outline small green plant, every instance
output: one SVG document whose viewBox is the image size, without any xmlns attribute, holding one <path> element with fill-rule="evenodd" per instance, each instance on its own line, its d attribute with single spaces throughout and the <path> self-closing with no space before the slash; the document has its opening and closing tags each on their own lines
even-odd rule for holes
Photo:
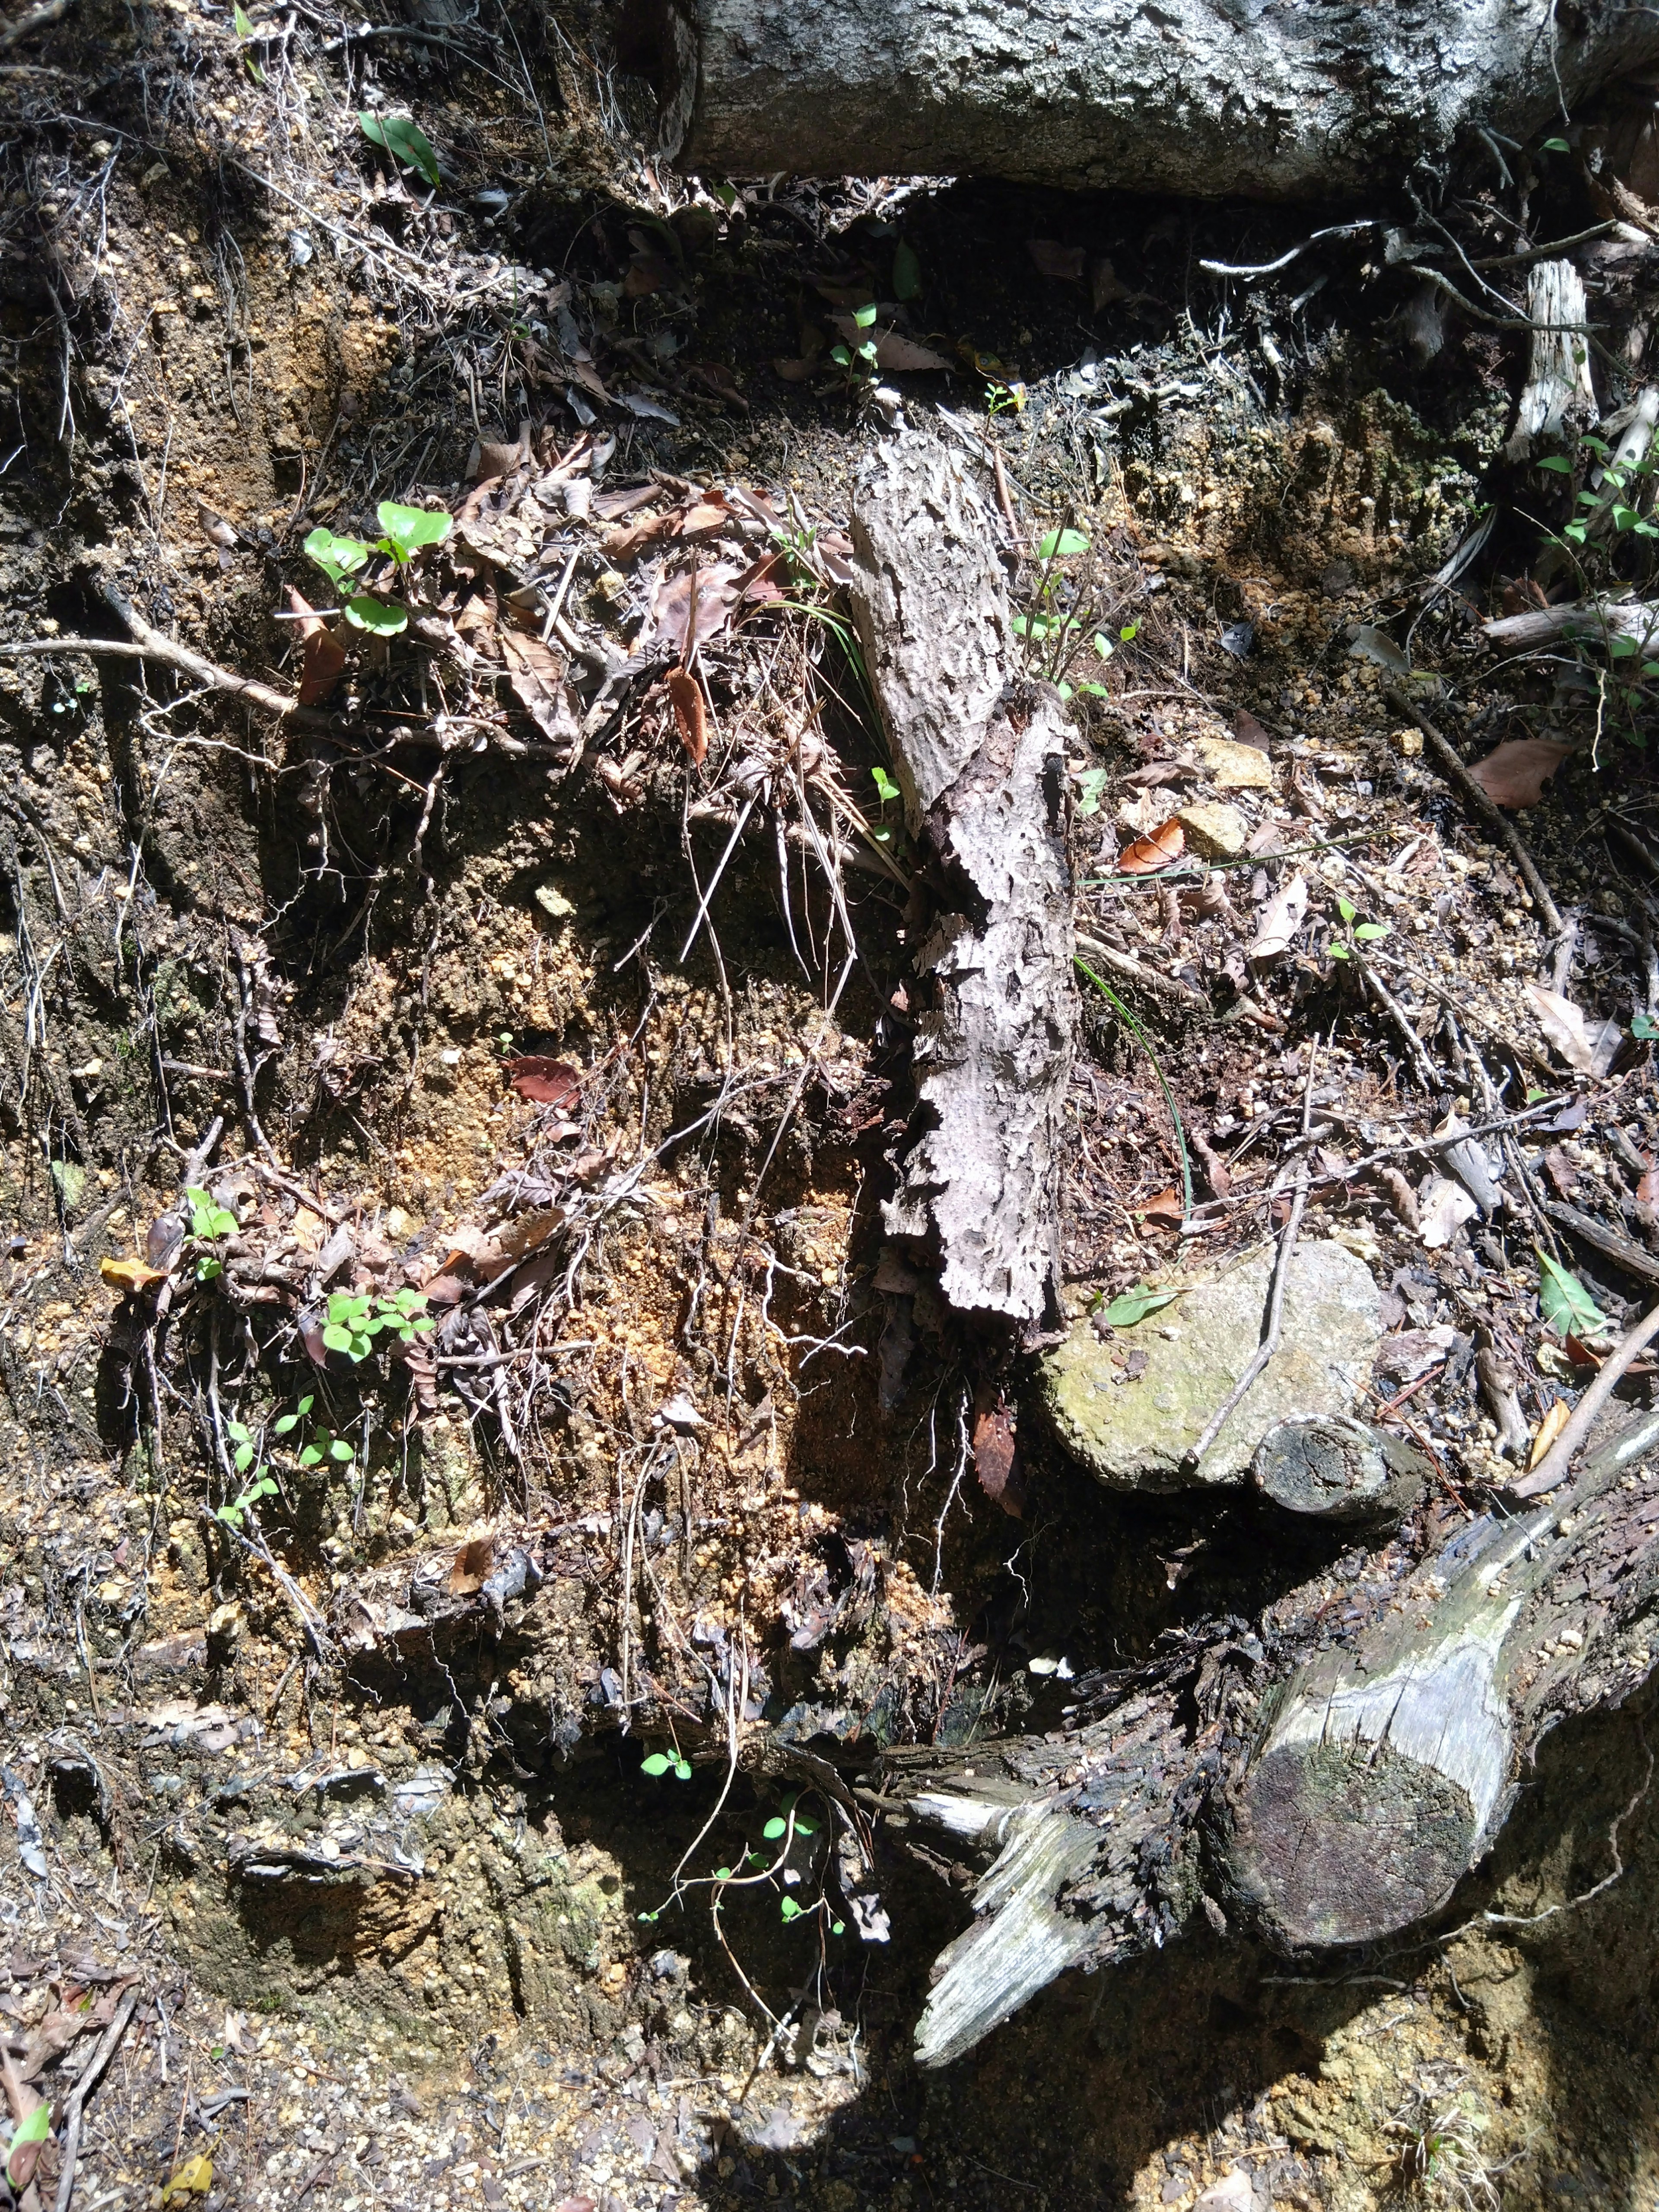
<svg viewBox="0 0 1659 2212">
<path fill-rule="evenodd" d="M 324 1344 L 330 1350 L 343 1353 L 357 1364 L 367 1358 L 375 1348 L 374 1338 L 387 1332 L 405 1344 L 434 1327 L 422 1294 L 404 1287 L 390 1298 L 381 1294 L 334 1292 L 329 1297 L 326 1320 L 322 1334 Z"/>
<path fill-rule="evenodd" d="M 305 539 L 303 551 L 339 588 L 377 553 L 392 561 L 401 575 L 422 549 L 446 542 L 453 525 L 447 513 L 406 507 L 382 501 L 376 510 L 382 536 L 373 543 L 336 533 L 319 525 Z M 408 625 L 408 610 L 398 603 L 384 601 L 366 592 L 348 598 L 344 611 L 349 623 L 371 634 L 389 637 L 400 632 Z"/>
<path fill-rule="evenodd" d="M 217 1204 L 208 1189 L 186 1186 L 185 1196 L 190 1209 L 190 1236 L 202 1243 L 213 1243 L 236 1233 L 240 1225 L 235 1212 Z M 209 1281 L 222 1273 L 222 1262 L 216 1255 L 199 1255 L 196 1262 L 196 1278 L 198 1282 Z"/>
<path fill-rule="evenodd" d="M 681 1782 L 691 1779 L 692 1770 L 689 1762 L 677 1752 L 672 1754 L 659 1752 L 648 1755 L 641 1761 L 641 1772 L 655 1779 L 671 1772 Z"/>
<path fill-rule="evenodd" d="M 830 358 L 842 373 L 842 386 L 850 393 L 860 393 L 873 385 L 877 371 L 878 345 L 872 333 L 878 311 L 873 302 L 852 310 L 852 319 L 859 336 L 854 344 L 839 343 L 830 349 Z"/>
<path fill-rule="evenodd" d="M 435 191 L 441 185 L 441 175 L 435 150 L 411 117 L 406 115 L 379 116 L 370 112 L 361 112 L 357 119 L 365 139 L 384 149 L 398 165 L 416 169 Z"/>
<path fill-rule="evenodd" d="M 1431 2203 L 1449 2203 L 1463 2212 L 1498 2212 L 1501 2201 L 1494 2179 L 1504 2167 L 1488 2165 L 1480 2141 L 1491 2121 L 1480 2100 L 1455 2080 L 1449 2086 L 1414 2083 L 1407 2100 L 1388 2125 L 1388 2132 L 1404 2142 L 1391 2162 L 1399 2188 Z"/>
<path fill-rule="evenodd" d="M 1333 959 L 1346 961 L 1354 957 L 1354 946 L 1383 939 L 1390 934 L 1390 924 L 1376 922 L 1357 922 L 1358 908 L 1347 899 L 1339 894 L 1337 904 L 1345 934 L 1343 941 L 1332 940 L 1328 949 Z"/>
<path fill-rule="evenodd" d="M 1652 510 L 1659 482 L 1659 454 L 1652 449 L 1637 455 L 1617 452 L 1599 438 L 1585 435 L 1579 442 L 1600 466 L 1595 480 L 1574 494 L 1574 514 L 1546 538 L 1553 557 L 1576 570 L 1585 619 L 1571 638 L 1580 665 L 1592 672 L 1602 714 L 1609 704 L 1623 714 L 1632 741 L 1641 742 L 1637 714 L 1655 703 L 1651 687 L 1659 682 L 1659 655 L 1653 634 L 1634 635 L 1620 625 L 1618 592 L 1632 575 L 1651 575 L 1659 527 Z M 1540 472 L 1569 477 L 1577 475 L 1577 459 L 1549 454 L 1536 462 Z M 1609 665 L 1590 665 L 1590 648 L 1596 648 Z"/>
<path fill-rule="evenodd" d="M 263 85 L 265 81 L 264 72 L 259 63 L 246 49 L 248 44 L 260 35 L 238 0 L 233 0 L 233 20 L 234 34 L 244 50 L 242 58 L 249 76 L 255 84 Z"/>
<path fill-rule="evenodd" d="M 322 1425 L 310 1425 L 315 1398 L 310 1394 L 298 1401 L 294 1411 L 278 1418 L 272 1425 L 274 1435 L 295 1440 L 290 1447 L 300 1467 L 308 1471 L 325 1465 L 349 1468 L 355 1461 L 354 1447 L 345 1439 Z"/>
<path fill-rule="evenodd" d="M 227 1419 L 223 1424 L 225 1435 L 230 1443 L 232 1464 L 238 1475 L 247 1475 L 252 1468 L 252 1479 L 246 1482 L 237 1498 L 215 1509 L 216 1519 L 240 1530 L 246 1515 L 264 1498 L 276 1493 L 278 1486 L 262 1462 L 255 1466 L 258 1451 L 257 1439 L 246 1424 L 235 1419 Z"/>
<path fill-rule="evenodd" d="M 1079 653 L 1091 653 L 1103 665 L 1111 659 L 1120 645 L 1133 641 L 1139 628 L 1134 621 L 1120 626 L 1115 639 L 1103 626 L 1078 578 L 1064 564 L 1078 561 L 1092 550 L 1090 537 L 1068 523 L 1041 538 L 1036 552 L 1042 565 L 1028 608 L 1012 616 L 1012 629 L 1025 643 L 1028 668 L 1055 685 L 1063 698 L 1109 696 L 1105 686 L 1094 678 L 1069 681 L 1070 671 Z"/>
</svg>

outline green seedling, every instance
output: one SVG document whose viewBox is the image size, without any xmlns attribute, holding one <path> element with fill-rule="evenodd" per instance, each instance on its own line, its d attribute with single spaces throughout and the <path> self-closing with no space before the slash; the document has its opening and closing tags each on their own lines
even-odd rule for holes
<svg viewBox="0 0 1659 2212">
<path fill-rule="evenodd" d="M 388 1331 L 406 1345 L 417 1334 L 430 1331 L 434 1324 L 425 1310 L 424 1295 L 404 1287 L 390 1298 L 380 1294 L 335 1292 L 329 1297 L 326 1320 L 322 1334 L 325 1346 L 359 1364 L 371 1355 L 376 1337 Z"/>
<path fill-rule="evenodd" d="M 830 349 L 830 358 L 842 372 L 843 383 L 849 392 L 866 388 L 875 381 L 878 352 L 876 339 L 871 335 L 878 313 L 874 302 L 853 309 L 852 319 L 860 336 L 854 346 L 840 343 Z"/>
<path fill-rule="evenodd" d="M 441 184 L 436 151 L 410 116 L 379 116 L 364 112 L 357 117 L 364 138 L 381 148 L 400 166 L 416 169 L 435 191 Z"/>
<path fill-rule="evenodd" d="M 233 21 L 235 36 L 244 47 L 259 34 L 238 0 L 234 0 L 233 9 Z M 262 86 L 265 81 L 264 70 L 253 56 L 245 51 L 243 54 L 244 64 L 252 82 Z"/>
<path fill-rule="evenodd" d="M 234 1528 L 240 1529 L 246 1515 L 265 1498 L 277 1493 L 277 1484 L 262 1468 L 252 1481 L 245 1485 L 236 1498 L 216 1508 L 215 1517 L 222 1522 Z"/>
<path fill-rule="evenodd" d="M 235 1233 L 240 1225 L 234 1212 L 216 1204 L 209 1191 L 200 1187 L 186 1187 L 185 1196 L 190 1209 L 190 1235 L 200 1242 L 215 1242 Z M 222 1261 L 213 1255 L 202 1255 L 196 1261 L 196 1279 L 204 1283 L 222 1273 Z"/>
<path fill-rule="evenodd" d="M 1132 1327 L 1174 1302 L 1181 1292 L 1170 1290 L 1156 1290 L 1144 1284 L 1115 1297 L 1105 1307 L 1103 1317 L 1107 1323 L 1115 1328 Z"/>
<path fill-rule="evenodd" d="M 641 1762 L 641 1772 L 655 1779 L 671 1772 L 682 1782 L 691 1779 L 692 1770 L 689 1762 L 678 1754 L 655 1753 L 647 1756 Z"/>
<path fill-rule="evenodd" d="M 1340 894 L 1336 903 L 1346 937 L 1343 942 L 1332 941 L 1328 948 L 1332 958 L 1345 961 L 1354 957 L 1354 946 L 1381 940 L 1390 934 L 1390 926 L 1385 923 L 1357 922 L 1358 908 Z"/>
<path fill-rule="evenodd" d="M 405 507 L 389 501 L 380 502 L 376 514 L 383 535 L 372 544 L 318 526 L 304 540 L 303 551 L 338 588 L 360 572 L 376 552 L 392 562 L 400 573 L 407 569 L 420 550 L 446 542 L 453 526 L 451 516 L 443 512 Z M 344 612 L 349 623 L 374 635 L 390 637 L 407 626 L 408 612 L 404 606 L 362 592 L 346 599 Z"/>
</svg>

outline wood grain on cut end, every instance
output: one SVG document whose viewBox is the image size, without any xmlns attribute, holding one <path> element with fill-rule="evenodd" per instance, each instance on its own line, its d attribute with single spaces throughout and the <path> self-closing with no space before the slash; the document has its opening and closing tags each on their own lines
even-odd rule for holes
<svg viewBox="0 0 1659 2212">
<path fill-rule="evenodd" d="M 1263 1934 L 1283 1948 L 1321 1948 L 1373 1941 L 1407 1925 L 1443 1903 L 1468 1866 L 1479 1826 L 1468 1792 L 1431 1767 L 1389 1748 L 1348 1744 L 1300 1745 L 1271 1753 L 1251 1767 L 1236 1814 L 1231 1864 L 1243 1898 L 1253 1906 Z"/>
<path fill-rule="evenodd" d="M 1419 1502 L 1429 1472 L 1423 1455 L 1401 1440 L 1347 1417 L 1282 1420 L 1267 1431 L 1257 1449 L 1251 1467 L 1251 1479 L 1261 1493 L 1291 1513 L 1336 1524 L 1383 1527 L 1400 1522 Z"/>
</svg>

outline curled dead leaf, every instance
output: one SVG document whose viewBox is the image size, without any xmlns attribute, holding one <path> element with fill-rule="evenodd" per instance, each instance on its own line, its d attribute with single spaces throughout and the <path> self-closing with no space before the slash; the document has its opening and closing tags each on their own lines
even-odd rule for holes
<svg viewBox="0 0 1659 2212">
<path fill-rule="evenodd" d="M 488 1577 L 493 1563 L 495 1546 L 493 1538 L 486 1536 L 471 1540 L 461 1547 L 453 1561 L 448 1576 L 448 1589 L 453 1595 L 466 1595 L 477 1593 Z"/>
<path fill-rule="evenodd" d="M 1298 872 L 1285 883 L 1265 907 L 1255 935 L 1245 951 L 1248 959 L 1262 960 L 1278 957 L 1287 951 L 1306 917 L 1310 893 L 1305 878 Z"/>
<path fill-rule="evenodd" d="M 1086 256 L 1082 246 L 1068 246 L 1055 240 L 1032 239 L 1026 241 L 1028 255 L 1041 275 L 1062 281 L 1082 283 Z"/>
<path fill-rule="evenodd" d="M 1570 1066 L 1595 1077 L 1605 1075 L 1611 1067 L 1623 1041 L 1623 1030 L 1615 1021 L 1597 1022 L 1563 995 L 1529 980 L 1525 988 L 1540 1030 L 1547 1042 Z"/>
<path fill-rule="evenodd" d="M 708 744 L 706 709 L 700 685 L 684 668 L 669 671 L 665 683 L 683 744 L 694 764 L 701 765 L 707 757 Z"/>
<path fill-rule="evenodd" d="M 1469 770 L 1470 777 L 1498 806 L 1516 810 L 1539 804 L 1546 785 L 1573 749 L 1540 738 L 1504 741 Z"/>
<path fill-rule="evenodd" d="M 347 653 L 326 624 L 300 593 L 290 586 L 289 594 L 292 611 L 301 617 L 301 670 L 297 703 L 307 708 L 322 703 L 334 690 L 346 665 Z"/>
<path fill-rule="evenodd" d="M 1558 1398 L 1553 1401 L 1539 1426 L 1532 1443 L 1528 1462 L 1528 1468 L 1536 1468 L 1559 1436 L 1571 1416 L 1571 1408 L 1565 1401 Z"/>
<path fill-rule="evenodd" d="M 519 1055 L 503 1063 L 511 1087 L 519 1096 L 531 1102 L 567 1109 L 580 1097 L 580 1071 L 570 1063 L 544 1055 Z"/>
<path fill-rule="evenodd" d="M 1182 1222 L 1185 1218 L 1185 1210 L 1180 1195 L 1172 1187 L 1159 1193 L 1142 1206 L 1139 1210 L 1143 1218 Z"/>
<path fill-rule="evenodd" d="M 166 1280 L 166 1271 L 151 1267 L 137 1259 L 115 1259 L 106 1257 L 100 1260 L 99 1271 L 103 1282 L 126 1296 L 137 1295 Z"/>
<path fill-rule="evenodd" d="M 835 315 L 830 319 L 848 345 L 857 345 L 870 337 L 875 344 L 875 367 L 878 371 L 897 373 L 945 370 L 950 366 L 944 356 L 889 328 L 867 331 L 860 328 L 850 315 Z"/>
<path fill-rule="evenodd" d="M 1018 1442 L 1012 1411 L 995 1393 L 981 1392 L 973 1429 L 973 1453 L 976 1476 L 985 1494 L 1012 1517 L 1023 1517 L 1024 1496 L 1017 1464 Z"/>
<path fill-rule="evenodd" d="M 1118 872 L 1127 874 L 1149 874 L 1168 866 L 1182 857 L 1185 844 L 1185 834 L 1178 821 L 1172 817 L 1142 838 L 1133 841 L 1119 854 Z"/>
<path fill-rule="evenodd" d="M 498 635 L 512 690 L 548 737 L 574 735 L 574 717 L 564 701 L 562 686 L 568 664 L 565 657 L 544 642 L 538 635 L 503 626 Z"/>
</svg>

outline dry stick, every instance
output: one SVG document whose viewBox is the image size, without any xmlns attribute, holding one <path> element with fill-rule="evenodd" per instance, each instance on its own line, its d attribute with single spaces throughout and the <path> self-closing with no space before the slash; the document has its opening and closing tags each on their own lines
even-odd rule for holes
<svg viewBox="0 0 1659 2212">
<path fill-rule="evenodd" d="M 1510 1495 L 1525 1500 L 1545 1494 L 1559 1486 L 1568 1476 L 1571 1462 L 1612 1392 L 1638 1356 L 1659 1331 L 1659 1302 L 1656 1304 L 1609 1355 L 1583 1393 L 1557 1440 L 1537 1467 L 1508 1486 Z"/>
<path fill-rule="evenodd" d="M 44 28 L 61 20 L 69 11 L 74 0 L 41 0 L 41 3 L 27 10 L 22 15 L 0 30 L 0 51 L 6 51 L 37 29 Z"/>
<path fill-rule="evenodd" d="M 75 653 L 97 656 L 156 660 L 170 665 L 212 689 L 240 696 L 277 715 L 313 727 L 334 727 L 335 718 L 299 707 L 297 700 L 220 667 L 152 628 L 112 588 L 106 587 L 103 596 L 131 632 L 131 641 L 80 636 L 41 638 L 0 644 L 0 656 L 9 657 Z"/>
<path fill-rule="evenodd" d="M 135 1981 L 123 1994 L 109 2024 L 92 2055 L 78 2075 L 67 2103 L 60 2177 L 53 2212 L 68 2212 L 73 2191 L 85 2101 L 98 2081 L 120 2040 L 139 1999 L 138 1984 Z"/>
<path fill-rule="evenodd" d="M 1474 778 L 1450 744 L 1402 691 L 1389 686 L 1383 694 L 1389 704 L 1407 715 L 1422 732 L 1441 769 L 1469 807 L 1503 842 L 1518 868 L 1553 936 L 1559 936 L 1566 927 L 1548 888 L 1515 827 Z"/>
<path fill-rule="evenodd" d="M 1421 1039 L 1400 1004 L 1366 962 L 1355 954 L 1354 962 L 1364 983 L 1401 1035 L 1417 1073 L 1425 1089 L 1433 1094 L 1445 1088 L 1444 1076 L 1430 1058 Z"/>
<path fill-rule="evenodd" d="M 1076 940 L 1079 949 L 1157 996 L 1162 996 L 1213 1019 L 1214 1009 L 1206 995 L 1177 978 L 1167 976 L 1149 969 L 1128 953 L 1118 951 L 1094 937 L 1079 933 Z"/>
<path fill-rule="evenodd" d="M 1190 1472 L 1196 1468 L 1233 1412 L 1237 1409 L 1279 1349 L 1290 1267 L 1309 1193 L 1310 1172 L 1305 1158 L 1298 1164 L 1296 1187 L 1280 1244 L 1271 1286 L 1266 1333 L 1249 1366 L 1182 1462 L 1183 1471 Z"/>
</svg>

